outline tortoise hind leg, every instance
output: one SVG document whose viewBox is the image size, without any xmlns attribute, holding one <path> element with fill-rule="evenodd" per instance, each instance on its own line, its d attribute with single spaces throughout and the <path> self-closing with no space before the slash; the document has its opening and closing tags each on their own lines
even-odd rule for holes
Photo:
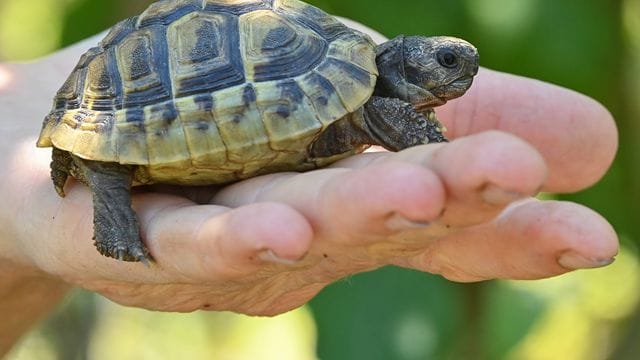
<svg viewBox="0 0 640 360">
<path fill-rule="evenodd" d="M 92 161 L 72 156 L 75 167 L 73 176 L 90 187 L 93 195 L 94 217 L 94 235 L 95 245 L 99 252 L 106 256 L 126 261 L 140 261 L 146 263 L 152 259 L 148 251 L 141 241 L 138 222 L 135 213 L 131 207 L 131 197 L 130 193 L 133 175 L 133 168 L 115 163 Z"/>
<path fill-rule="evenodd" d="M 72 164 L 73 161 L 70 154 L 66 151 L 61 150 L 53 147 L 52 156 L 52 161 L 50 165 L 51 171 L 51 178 L 54 184 L 55 190 L 61 197 L 65 197 L 64 186 L 68 177 L 69 177 Z"/>
</svg>

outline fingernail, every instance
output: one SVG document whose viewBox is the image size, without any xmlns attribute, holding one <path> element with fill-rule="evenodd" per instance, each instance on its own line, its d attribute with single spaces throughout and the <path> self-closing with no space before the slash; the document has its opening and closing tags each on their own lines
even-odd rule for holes
<svg viewBox="0 0 640 360">
<path fill-rule="evenodd" d="M 505 190 L 493 184 L 488 184 L 482 191 L 481 196 L 484 201 L 489 204 L 494 205 L 505 205 L 520 199 L 524 197 L 524 195 L 518 192 L 510 191 Z"/>
<path fill-rule="evenodd" d="M 615 258 L 600 259 L 594 258 L 588 258 L 574 252 L 567 252 L 560 256 L 557 262 L 563 267 L 570 270 L 587 269 L 603 267 L 608 265 L 614 262 Z"/>
<path fill-rule="evenodd" d="M 258 258 L 263 261 L 268 262 L 289 266 L 297 264 L 299 260 L 297 260 L 285 259 L 280 257 L 271 250 L 269 249 L 270 250 L 265 250 L 261 252 L 258 254 Z"/>
<path fill-rule="evenodd" d="M 393 231 L 400 231 L 416 229 L 421 229 L 426 227 L 431 223 L 425 222 L 410 220 L 398 213 L 394 213 L 387 219 L 385 224 L 387 228 Z"/>
</svg>

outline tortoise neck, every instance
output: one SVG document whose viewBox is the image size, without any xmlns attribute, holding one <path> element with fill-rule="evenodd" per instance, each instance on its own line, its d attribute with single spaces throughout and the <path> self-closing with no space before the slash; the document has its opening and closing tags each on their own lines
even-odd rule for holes
<svg viewBox="0 0 640 360">
<path fill-rule="evenodd" d="M 406 86 L 400 86 L 406 82 L 404 49 L 405 35 L 400 35 L 395 38 L 379 45 L 376 49 L 376 64 L 379 74 L 374 93 L 375 96 L 405 99 L 408 95 L 401 92 L 406 92 Z"/>
</svg>

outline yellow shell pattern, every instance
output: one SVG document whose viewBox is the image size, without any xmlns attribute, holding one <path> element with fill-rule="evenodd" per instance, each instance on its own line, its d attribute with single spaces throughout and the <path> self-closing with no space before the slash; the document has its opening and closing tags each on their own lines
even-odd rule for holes
<svg viewBox="0 0 640 360">
<path fill-rule="evenodd" d="M 296 0 L 173 0 L 154 3 L 140 16 L 126 20 L 114 26 L 99 46 L 86 52 L 55 98 L 53 110 L 45 119 L 37 146 L 53 146 L 86 159 L 137 165 L 146 182 L 197 184 L 223 183 L 277 170 L 304 170 L 315 166 L 306 159 L 307 148 L 328 125 L 360 108 L 372 94 L 377 74 L 375 63 L 375 46 L 367 36 L 346 27 L 331 16 L 312 6 Z"/>
</svg>

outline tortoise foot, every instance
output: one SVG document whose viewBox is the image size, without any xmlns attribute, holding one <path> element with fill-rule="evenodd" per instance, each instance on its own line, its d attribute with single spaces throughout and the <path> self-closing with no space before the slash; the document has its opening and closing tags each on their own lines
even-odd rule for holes
<svg viewBox="0 0 640 360">
<path fill-rule="evenodd" d="M 123 261 L 134 262 L 141 262 L 148 266 L 153 260 L 149 252 L 143 244 L 139 240 L 135 241 L 100 241 L 96 240 L 95 245 L 97 249 L 102 255 Z"/>
<path fill-rule="evenodd" d="M 133 174 L 133 170 L 131 167 L 114 163 L 87 160 L 71 155 L 78 171 L 74 175 L 82 182 L 88 185 L 93 192 L 94 220 L 94 239 L 96 248 L 102 255 L 123 261 L 136 262 L 142 262 L 148 265 L 153 259 L 141 240 L 138 222 L 134 211 L 131 206 L 132 202 L 130 192 Z"/>
</svg>

